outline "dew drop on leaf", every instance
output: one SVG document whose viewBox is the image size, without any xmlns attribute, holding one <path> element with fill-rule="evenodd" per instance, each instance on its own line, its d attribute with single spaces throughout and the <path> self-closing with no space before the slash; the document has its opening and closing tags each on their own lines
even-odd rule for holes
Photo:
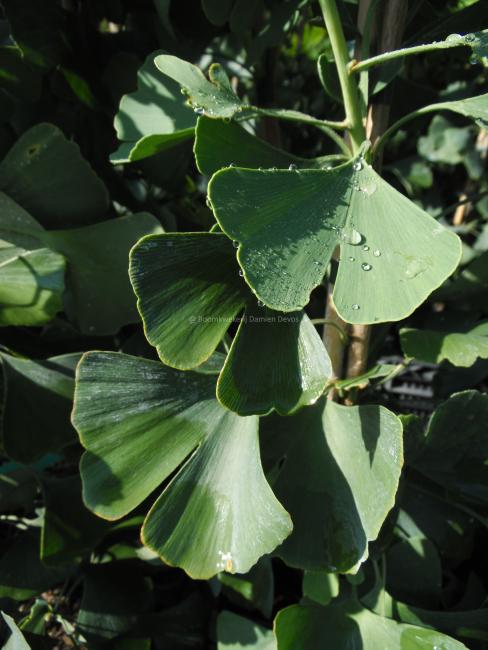
<svg viewBox="0 0 488 650">
<path fill-rule="evenodd" d="M 462 40 L 463 38 L 460 34 L 454 33 L 447 36 L 446 39 L 447 42 L 454 42 Z"/>
<path fill-rule="evenodd" d="M 366 263 L 362 263 L 361 268 L 365 271 L 369 271 L 373 268 L 372 267 L 370 264 Z"/>
<path fill-rule="evenodd" d="M 239 269 L 239 276 L 242 277 L 244 276 L 244 273 L 242 269 Z"/>
<path fill-rule="evenodd" d="M 291 171 L 297 171 L 297 165 L 292 163 L 293 164 L 290 164 L 288 168 L 290 172 Z"/>
<path fill-rule="evenodd" d="M 353 167 L 354 171 L 361 171 L 363 168 L 363 163 L 359 160 L 353 164 Z"/>
<path fill-rule="evenodd" d="M 341 234 L 341 238 L 345 243 L 353 245 L 357 245 L 361 243 L 362 239 L 362 234 L 354 228 L 347 229 L 349 230 L 344 230 Z"/>
<path fill-rule="evenodd" d="M 363 251 L 369 251 L 370 249 L 371 248 L 367 245 L 364 245 L 363 247 Z"/>
<path fill-rule="evenodd" d="M 352 305 L 352 309 L 356 311 L 360 309 L 360 306 L 359 305 L 355 303 L 355 304 Z"/>
<path fill-rule="evenodd" d="M 476 35 L 473 33 L 469 33 L 464 36 L 464 40 L 469 43 L 472 43 L 476 41 L 477 39 Z"/>
<path fill-rule="evenodd" d="M 381 256 L 381 252 L 378 250 L 374 250 L 373 254 L 375 257 L 379 257 Z"/>
<path fill-rule="evenodd" d="M 264 303 L 260 300 L 258 300 L 257 303 L 259 307 L 264 307 Z"/>
<path fill-rule="evenodd" d="M 239 242 L 235 240 L 233 242 L 233 246 L 234 248 L 238 248 L 239 244 Z"/>
<path fill-rule="evenodd" d="M 203 107 L 195 106 L 194 108 L 194 112 L 198 115 L 203 116 L 205 113 L 205 111 Z"/>
<path fill-rule="evenodd" d="M 349 261 L 354 262 L 355 260 L 355 258 L 351 256 L 347 259 L 349 259 Z"/>
</svg>

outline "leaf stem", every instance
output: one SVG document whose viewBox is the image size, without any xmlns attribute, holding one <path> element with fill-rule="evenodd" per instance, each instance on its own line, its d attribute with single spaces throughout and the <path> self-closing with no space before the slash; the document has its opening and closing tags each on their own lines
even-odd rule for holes
<svg viewBox="0 0 488 650">
<path fill-rule="evenodd" d="M 358 151 L 362 143 L 366 139 L 366 135 L 361 108 L 358 88 L 356 80 L 348 72 L 349 58 L 348 50 L 340 18 L 335 0 L 319 0 L 320 5 L 333 52 L 345 108 L 347 122 L 354 153 Z"/>
<path fill-rule="evenodd" d="M 374 66 L 381 65 L 395 59 L 417 54 L 434 51 L 442 49 L 448 49 L 461 46 L 470 46 L 470 43 L 465 41 L 461 36 L 458 40 L 436 42 L 425 44 L 421 44 L 409 47 L 402 48 L 392 51 L 383 53 L 361 61 L 352 61 L 348 66 L 349 73 L 358 73 L 369 69 Z"/>
<path fill-rule="evenodd" d="M 372 153 L 375 157 L 385 144 L 388 138 L 398 129 L 405 124 L 420 116 L 433 112 L 444 110 L 450 110 L 450 102 L 441 102 L 433 104 L 425 106 L 402 117 L 385 131 L 375 144 Z"/>
</svg>

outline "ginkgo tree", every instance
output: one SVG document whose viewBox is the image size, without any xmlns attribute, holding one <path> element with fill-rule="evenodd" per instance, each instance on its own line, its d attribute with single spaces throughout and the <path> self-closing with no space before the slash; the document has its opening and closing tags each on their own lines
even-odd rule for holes
<svg viewBox="0 0 488 650">
<path fill-rule="evenodd" d="M 488 638 L 478 601 L 480 586 L 474 577 L 461 601 L 468 621 L 461 624 L 458 610 L 443 611 L 441 554 L 453 576 L 469 552 L 462 537 L 474 536 L 474 524 L 486 527 L 488 435 L 481 425 L 488 413 L 487 395 L 464 384 L 457 374 L 427 419 L 385 402 L 378 388 L 392 383 L 414 361 L 476 370 L 483 381 L 488 356 L 487 323 L 468 297 L 486 296 L 488 276 L 478 257 L 466 248 L 476 228 L 446 222 L 443 211 L 431 209 L 409 190 L 431 168 L 382 160 L 389 147 L 396 153 L 408 128 L 432 114 L 455 115 L 465 142 L 488 127 L 488 92 L 474 81 L 385 121 L 376 106 L 407 61 L 458 50 L 470 66 L 485 65 L 488 59 L 488 31 L 445 33 L 440 40 L 402 45 L 402 21 L 389 18 L 381 28 L 394 30 L 387 51 L 376 43 L 382 2 L 360 2 L 355 42 L 346 40 L 347 13 L 335 0 L 274 3 L 275 14 L 263 12 L 267 26 L 234 65 L 210 47 L 198 65 L 177 46 L 168 2 L 155 3 L 171 47 L 155 49 L 140 65 L 134 89 L 122 96 L 114 122 L 119 147 L 109 157 L 115 167 L 111 180 L 126 173 L 132 184 L 146 174 L 150 179 L 192 153 L 196 169 L 182 178 L 186 194 L 204 192 L 200 217 L 179 220 L 162 210 L 152 215 L 162 194 L 148 183 L 142 210 L 133 213 L 118 205 L 108 217 L 108 192 L 79 150 L 54 124 L 37 124 L 8 148 L 0 165 L 0 327 L 66 327 L 63 341 L 79 335 L 87 338 L 41 359 L 20 358 L 7 345 L 0 348 L 4 401 L 2 406 L 2 447 L 15 464 L 42 464 L 47 454 L 66 453 L 79 460 L 79 475 L 63 477 L 71 511 L 55 489 L 56 478 L 35 475 L 45 505 L 40 524 L 21 533 L 21 553 L 37 564 L 39 583 L 32 587 L 24 573 L 17 580 L 8 571 L 20 552 L 12 545 L 0 559 L 0 596 L 27 599 L 56 581 L 75 579 L 84 589 L 77 624 L 83 640 L 119 649 L 117 639 L 151 647 L 152 603 L 161 596 L 148 586 L 155 565 L 180 569 L 192 580 L 207 581 L 215 597 L 223 589 L 231 591 L 239 613 L 219 611 L 215 632 L 218 650 L 458 650 Z M 291 108 L 271 105 L 255 92 L 252 76 L 259 49 L 274 33 L 297 29 L 286 44 L 290 51 L 320 20 L 320 36 L 327 42 L 315 56 L 321 93 L 334 100 L 332 114 L 316 115 L 310 97 Z M 218 30 L 236 34 L 257 19 L 257 7 L 265 3 L 201 1 L 202 15 Z M 300 572 L 302 598 L 276 601 L 260 594 L 263 583 L 274 583 L 271 561 Z M 283 147 L 278 124 L 306 129 L 327 145 L 310 148 L 316 155 Z M 425 326 L 414 319 L 430 300 L 437 315 L 462 296 L 473 318 L 457 316 L 452 327 L 432 317 Z M 393 333 L 403 355 L 398 363 L 370 354 L 369 343 Z M 120 548 L 111 539 L 137 528 L 145 570 L 136 576 L 132 549 Z M 120 593 L 121 611 L 104 611 L 103 625 L 96 631 L 105 584 L 108 602 Z M 90 102 L 90 89 L 57 63 L 68 84 Z M 23 628 L 30 633 L 46 613 L 44 603 L 33 606 Z M 13 34 L 21 47 L 27 33 L 9 1 Z M 476 164 L 459 145 L 456 154 L 474 180 Z M 120 587 L 113 561 L 127 561 L 127 585 Z M 138 595 L 140 611 L 128 613 L 124 589 Z M 120 328 L 140 326 L 140 337 L 120 342 Z M 57 202 L 51 195 L 60 186 L 71 199 Z M 246 602 L 261 614 L 245 618 Z M 52 70 L 54 64 L 43 57 L 36 64 Z M 413 605 L 410 596 L 417 588 L 421 596 Z M 100 278 L 111 276 L 109 293 Z M 51 187 L 48 168 L 57 170 Z"/>
</svg>

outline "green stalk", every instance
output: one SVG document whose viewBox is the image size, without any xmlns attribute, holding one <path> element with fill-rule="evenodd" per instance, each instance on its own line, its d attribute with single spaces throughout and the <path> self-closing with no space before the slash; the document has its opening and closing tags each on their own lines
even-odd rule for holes
<svg viewBox="0 0 488 650">
<path fill-rule="evenodd" d="M 354 153 L 358 151 L 362 143 L 366 138 L 357 83 L 353 76 L 349 74 L 348 69 L 350 61 L 346 42 L 335 0 L 319 0 L 320 5 L 333 52 L 339 78 L 345 109 L 349 132 Z"/>
<path fill-rule="evenodd" d="M 470 42 L 464 41 L 461 36 L 458 40 L 454 40 L 424 44 L 403 48 L 389 52 L 383 53 L 373 57 L 357 62 L 350 63 L 349 71 L 353 73 L 361 72 L 369 69 L 374 66 L 381 65 L 395 59 L 422 53 L 436 51 L 442 49 L 449 49 L 455 47 L 465 46 L 470 47 Z"/>
</svg>

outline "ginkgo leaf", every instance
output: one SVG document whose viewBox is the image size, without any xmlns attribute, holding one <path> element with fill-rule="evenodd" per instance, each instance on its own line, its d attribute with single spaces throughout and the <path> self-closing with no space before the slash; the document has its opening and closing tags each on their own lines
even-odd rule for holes
<svg viewBox="0 0 488 650">
<path fill-rule="evenodd" d="M 157 500 L 146 519 L 143 529 L 143 538 L 166 562 L 181 567 L 195 578 L 208 578 L 220 571 L 245 572 L 264 554 L 272 551 L 291 531 L 290 518 L 274 496 L 264 476 L 260 460 L 257 417 L 242 418 L 224 409 L 215 398 L 215 377 L 205 374 L 175 371 L 156 362 L 117 353 L 94 353 L 86 353 L 78 367 L 73 422 L 87 451 L 81 461 L 84 500 L 87 506 L 99 515 L 111 519 L 120 518 L 141 503 L 187 458 L 186 462 Z"/>
<path fill-rule="evenodd" d="M 408 356 L 430 363 L 438 364 L 447 359 L 455 366 L 468 367 L 472 366 L 478 358 L 488 359 L 488 323 L 481 323 L 468 332 L 460 333 L 404 328 L 400 330 L 400 340 L 403 352 Z"/>
<path fill-rule="evenodd" d="M 195 135 L 194 153 L 196 162 L 200 172 L 209 176 L 223 167 L 234 166 L 250 168 L 287 168 L 291 167 L 306 168 L 322 168 L 331 166 L 345 157 L 341 154 L 325 156 L 313 159 L 308 159 L 296 156 L 274 146 L 254 135 L 234 121 L 214 120 L 203 116 L 198 119 Z"/>
<path fill-rule="evenodd" d="M 398 418 L 384 407 L 373 405 L 346 407 L 330 401 L 321 402 L 288 419 L 281 427 L 292 431 L 291 444 L 285 454 L 285 461 L 274 486 L 278 497 L 290 513 L 294 527 L 293 533 L 276 552 L 291 566 L 313 571 L 354 572 L 368 554 L 368 542 L 377 538 L 381 526 L 394 502 L 403 461 L 402 442 L 402 427 Z"/>
<path fill-rule="evenodd" d="M 482 95 L 454 101 L 441 102 L 428 107 L 429 109 L 444 110 L 448 110 L 475 120 L 479 125 L 485 128 L 488 124 L 488 92 Z"/>
<path fill-rule="evenodd" d="M 217 384 L 217 395 L 220 402 L 229 409 L 243 415 L 268 413 L 273 407 L 279 414 L 287 414 L 302 406 L 313 403 L 321 396 L 332 373 L 330 360 L 317 330 L 303 311 L 285 314 L 280 314 L 257 306 L 247 308 L 231 347 Z"/>
<path fill-rule="evenodd" d="M 99 221 L 106 212 L 109 202 L 106 188 L 89 164 L 82 156 L 77 145 L 67 139 L 59 128 L 52 124 L 45 123 L 36 125 L 24 133 L 16 142 L 0 164 L 0 189 L 24 208 L 45 228 L 68 228 L 85 225 Z"/>
<path fill-rule="evenodd" d="M 13 325 L 35 326 L 47 323 L 62 309 L 62 295 L 64 290 L 65 258 L 57 252 L 48 248 L 42 240 L 43 228 L 14 201 L 0 191 L 0 209 L 2 217 L 0 228 L 0 237 L 2 244 L 0 251 L 0 326 Z"/>
<path fill-rule="evenodd" d="M 444 650 L 467 650 L 466 646 L 452 638 L 434 630 L 423 627 L 398 623 L 394 620 L 378 615 L 365 608 L 357 601 L 353 599 L 342 603 L 329 605 L 325 607 L 316 605 L 294 605 L 281 610 L 275 620 L 275 631 L 278 641 L 278 650 L 315 650 L 329 647 L 335 650 L 349 650 L 353 648 L 364 650 L 397 650 L 430 650 L 436 648 Z"/>
<path fill-rule="evenodd" d="M 294 311 L 306 305 L 312 290 L 321 282 L 335 248 L 340 245 L 341 253 L 333 297 L 338 313 L 347 322 L 364 324 L 400 320 L 414 311 L 456 268 L 460 260 L 461 246 L 460 239 L 384 181 L 362 158 L 358 158 L 331 170 L 289 170 L 266 171 L 231 168 L 218 171 L 209 182 L 209 194 L 215 215 L 223 231 L 239 244 L 238 257 L 246 281 L 261 301 L 271 308 L 282 311 Z"/>
<path fill-rule="evenodd" d="M 151 344 L 155 346 L 162 361 L 175 368 L 188 369 L 199 365 L 209 358 L 238 313 L 244 307 L 245 286 L 238 274 L 232 244 L 222 233 L 167 233 L 160 235 L 148 236 L 139 241 L 130 253 L 129 276 L 138 299 L 138 308 L 143 320 L 146 337 Z"/>
<path fill-rule="evenodd" d="M 240 311 L 246 308 L 218 383 L 217 396 L 223 405 L 241 415 L 264 414 L 275 408 L 281 413 L 288 413 L 303 405 L 316 401 L 324 389 L 331 372 L 329 357 L 317 332 L 304 313 L 286 314 L 273 312 L 259 307 L 239 274 L 232 243 L 222 233 L 196 233 L 168 234 L 145 237 L 131 251 L 130 274 L 148 341 L 155 346 L 162 361 L 175 368 L 188 369 L 199 365 L 209 358 Z"/>
<path fill-rule="evenodd" d="M 158 153 L 193 136 L 196 119 L 194 111 L 184 103 L 179 86 L 176 82 L 161 75 L 155 65 L 155 57 L 159 52 L 155 52 L 148 56 L 138 73 L 138 86 L 137 90 L 122 97 L 118 112 L 115 117 L 114 124 L 120 144 L 119 148 L 110 156 L 112 163 L 122 163 L 136 161 Z"/>
<path fill-rule="evenodd" d="M 156 67 L 164 74 L 180 84 L 190 104 L 197 114 L 204 114 L 209 117 L 222 118 L 230 118 L 242 111 L 245 106 L 234 92 L 225 73 L 219 64 L 211 64 L 209 71 L 209 79 L 206 78 L 200 68 L 188 62 L 171 55 L 159 55 L 154 60 Z"/>
</svg>

